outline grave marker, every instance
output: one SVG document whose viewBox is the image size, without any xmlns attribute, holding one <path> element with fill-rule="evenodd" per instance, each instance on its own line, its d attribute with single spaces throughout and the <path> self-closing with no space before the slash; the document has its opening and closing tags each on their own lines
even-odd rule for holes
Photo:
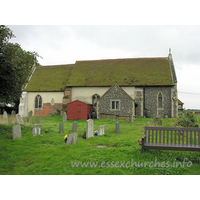
<svg viewBox="0 0 200 200">
<path fill-rule="evenodd" d="M 120 126 L 119 122 L 116 122 L 116 133 L 120 133 Z"/>
<path fill-rule="evenodd" d="M 68 137 L 66 144 L 67 145 L 76 144 L 78 133 L 74 133 L 76 134 L 69 134 Z"/>
<path fill-rule="evenodd" d="M 41 135 L 41 131 L 42 125 L 34 125 L 32 130 L 32 134 L 33 136 L 40 135 Z"/>
<path fill-rule="evenodd" d="M 65 111 L 63 114 L 63 121 L 64 123 L 67 122 L 67 115 Z"/>
<path fill-rule="evenodd" d="M 16 114 L 17 113 L 13 110 L 12 109 L 11 116 L 15 116 Z"/>
<path fill-rule="evenodd" d="M 3 116 L 3 122 L 4 124 L 8 124 L 8 116 L 6 111 L 4 111 Z"/>
<path fill-rule="evenodd" d="M 74 124 L 73 125 L 72 130 L 73 132 L 78 130 L 78 122 L 76 121 L 72 123 Z"/>
<path fill-rule="evenodd" d="M 59 131 L 60 133 L 64 133 L 64 125 L 65 124 L 61 123 L 59 125 Z"/>
<path fill-rule="evenodd" d="M 32 109 L 28 114 L 29 119 L 31 116 L 32 118 L 32 113 L 33 115 Z"/>
<path fill-rule="evenodd" d="M 12 139 L 14 140 L 18 138 L 21 139 L 22 138 L 21 133 L 21 126 L 19 125 L 15 125 L 17 126 L 13 126 L 12 129 Z"/>
<path fill-rule="evenodd" d="M 16 114 L 16 120 L 19 125 L 24 125 L 24 122 L 21 116 L 22 115 Z"/>
<path fill-rule="evenodd" d="M 3 114 L 3 119 L 7 119 L 8 117 L 7 112 L 5 110 Z"/>
<path fill-rule="evenodd" d="M 99 128 L 98 135 L 104 135 L 105 125 L 101 125 Z"/>
<path fill-rule="evenodd" d="M 86 121 L 86 139 L 91 138 L 89 137 L 94 137 L 94 130 L 93 121 L 94 120 L 90 119 Z"/>
</svg>

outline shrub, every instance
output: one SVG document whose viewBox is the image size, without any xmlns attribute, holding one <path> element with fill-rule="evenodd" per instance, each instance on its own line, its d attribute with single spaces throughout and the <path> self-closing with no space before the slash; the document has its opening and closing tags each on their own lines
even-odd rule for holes
<svg viewBox="0 0 200 200">
<path fill-rule="evenodd" d="M 156 116 L 153 121 L 154 126 L 155 125 L 162 126 L 162 122 L 161 118 L 160 118 L 157 116 Z"/>
<path fill-rule="evenodd" d="M 186 112 L 184 116 L 178 118 L 177 124 L 180 126 L 185 127 L 198 127 L 198 126 L 195 122 L 195 115 L 192 113 Z"/>
</svg>

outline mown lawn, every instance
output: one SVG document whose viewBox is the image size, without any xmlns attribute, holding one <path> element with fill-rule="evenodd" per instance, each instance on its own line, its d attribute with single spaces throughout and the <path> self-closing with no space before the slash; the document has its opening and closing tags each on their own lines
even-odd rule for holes
<svg viewBox="0 0 200 200">
<path fill-rule="evenodd" d="M 118 175 L 129 175 L 168 174 L 172 175 L 181 174 L 187 174 L 196 175 L 200 174 L 200 163 L 199 152 L 169 151 L 153 150 L 145 151 L 145 153 L 141 153 L 141 146 L 136 142 L 144 134 L 144 125 L 152 125 L 152 119 L 142 118 L 138 118 L 132 124 L 127 120 L 98 120 L 94 120 L 94 130 L 98 130 L 100 125 L 105 125 L 105 135 L 101 136 L 97 136 L 86 140 L 81 137 L 86 131 L 86 120 L 78 120 L 78 139 L 75 145 L 66 146 L 64 143 L 64 135 L 72 132 L 72 126 L 73 120 L 68 120 L 64 125 L 65 133 L 59 134 L 59 123 L 63 122 L 61 116 L 43 117 L 43 121 L 36 124 L 42 124 L 42 130 L 43 136 L 37 136 L 33 137 L 31 133 L 34 122 L 27 124 L 21 127 L 22 133 L 22 139 L 12 140 L 12 125 L 0 125 L 0 175 L 7 175 L 11 174 L 24 175 L 85 175 L 94 174 L 105 175 L 109 174 Z M 162 119 L 163 126 L 176 126 L 176 119 Z M 120 121 L 120 133 L 115 133 L 115 123 Z M 182 166 L 175 166 L 179 163 L 183 164 L 183 161 L 187 162 Z M 43 132 L 48 129 L 49 133 Z M 82 166 L 85 161 L 85 166 Z M 149 165 L 150 161 L 153 164 Z"/>
</svg>

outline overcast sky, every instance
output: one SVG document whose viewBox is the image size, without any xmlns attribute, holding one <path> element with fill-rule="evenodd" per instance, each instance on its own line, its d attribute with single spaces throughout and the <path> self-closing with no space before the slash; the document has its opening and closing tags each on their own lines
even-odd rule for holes
<svg viewBox="0 0 200 200">
<path fill-rule="evenodd" d="M 35 51 L 44 59 L 38 58 L 40 65 L 50 65 L 69 64 L 74 63 L 79 60 L 113 59 L 118 58 L 158 57 L 167 57 L 170 47 L 175 66 L 178 83 L 178 98 L 183 102 L 186 109 L 200 109 L 200 80 L 199 76 L 200 72 L 200 57 L 199 53 L 200 49 L 200 26 L 191 25 L 187 26 L 146 25 L 113 26 L 109 25 L 105 26 L 98 25 L 94 26 L 90 25 L 70 26 L 62 26 L 58 25 L 54 26 L 45 26 L 41 25 L 37 26 L 33 25 L 7 25 L 14 33 L 16 37 L 10 41 L 14 43 L 19 43 L 24 50 L 31 51 Z"/>
</svg>

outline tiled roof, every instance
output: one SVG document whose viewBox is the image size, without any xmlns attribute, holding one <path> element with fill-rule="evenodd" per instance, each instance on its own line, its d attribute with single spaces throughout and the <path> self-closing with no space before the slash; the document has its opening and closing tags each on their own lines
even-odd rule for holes
<svg viewBox="0 0 200 200">
<path fill-rule="evenodd" d="M 65 86 L 74 65 L 59 65 L 57 66 L 40 66 L 36 67 L 36 69 L 29 82 L 28 85 L 25 90 L 26 91 L 64 91 Z"/>
<path fill-rule="evenodd" d="M 98 86 L 111 86 L 114 84 L 121 86 L 169 86 L 174 85 L 172 80 L 171 73 L 169 65 L 168 57 L 160 58 L 141 58 L 119 59 L 96 60 L 88 61 L 78 61 L 74 64 L 69 65 L 47 66 L 43 66 L 37 67 L 25 91 L 64 91 L 65 86 L 69 87 Z"/>
<path fill-rule="evenodd" d="M 120 86 L 148 86 L 169 85 L 173 85 L 170 69 L 169 65 L 168 58 L 137 58 L 133 59 L 119 59 L 107 60 L 85 61 L 77 61 L 74 67 L 71 75 L 66 85 L 69 86 L 111 86 L 116 83 Z"/>
</svg>

